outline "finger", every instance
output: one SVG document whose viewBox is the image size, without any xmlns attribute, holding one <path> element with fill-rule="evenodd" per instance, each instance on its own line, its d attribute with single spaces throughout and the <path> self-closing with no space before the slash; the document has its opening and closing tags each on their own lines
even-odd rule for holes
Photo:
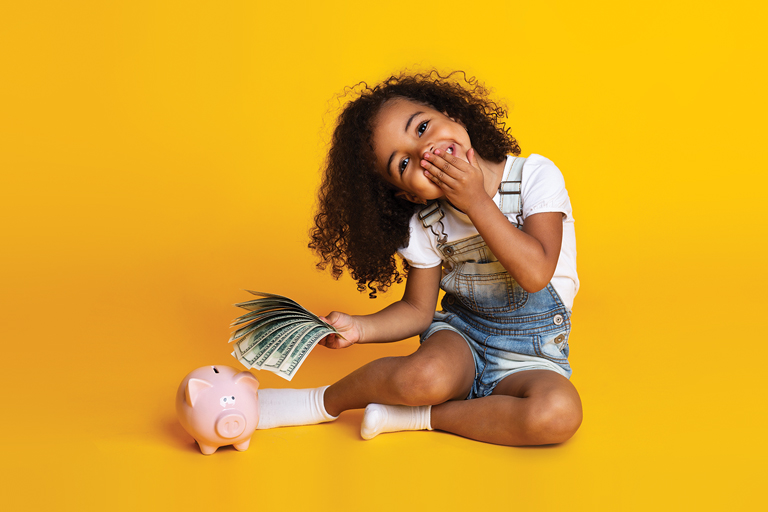
<svg viewBox="0 0 768 512">
<path fill-rule="evenodd" d="M 457 160 L 451 155 L 438 150 L 433 153 L 425 153 L 424 156 L 425 160 L 429 161 L 432 165 L 446 174 L 452 177 L 461 173 L 462 171 L 455 166 L 449 159 L 450 158 Z"/>
<path fill-rule="evenodd" d="M 338 311 L 333 311 L 327 317 L 323 317 L 328 324 L 333 325 L 340 319 L 341 315 Z"/>
<path fill-rule="evenodd" d="M 426 160 L 422 160 L 421 165 L 425 171 L 425 175 L 438 185 L 443 184 L 450 186 L 455 182 L 455 178 L 448 173 L 447 173 L 440 167 L 435 165 L 431 162 Z"/>
<path fill-rule="evenodd" d="M 469 151 L 473 150 L 471 148 L 465 155 L 467 160 L 462 159 L 451 153 L 436 149 L 434 153 L 448 165 L 453 168 L 462 173 L 472 172 L 472 165 L 469 161 Z M 438 164 L 441 168 L 444 166 Z"/>
<path fill-rule="evenodd" d="M 470 161 L 470 165 L 476 169 L 477 169 L 484 173 L 485 171 L 484 167 L 480 163 L 477 158 L 477 154 L 474 148 L 470 148 L 467 153 L 468 160 Z"/>
<path fill-rule="evenodd" d="M 426 177 L 434 183 L 439 186 L 441 185 L 440 175 L 443 174 L 441 170 L 437 169 L 432 166 L 427 162 L 422 162 L 422 166 L 424 170 L 423 172 Z"/>
<path fill-rule="evenodd" d="M 446 191 L 452 190 L 452 188 L 441 179 L 449 179 L 451 178 L 438 169 L 433 168 L 434 172 L 439 174 L 431 174 L 430 170 L 424 170 L 423 172 L 426 178 L 427 178 L 437 186 Z"/>
<path fill-rule="evenodd" d="M 318 343 L 328 348 L 333 349 L 337 348 L 338 342 L 337 336 L 334 334 L 330 334 L 324 338 Z"/>
</svg>

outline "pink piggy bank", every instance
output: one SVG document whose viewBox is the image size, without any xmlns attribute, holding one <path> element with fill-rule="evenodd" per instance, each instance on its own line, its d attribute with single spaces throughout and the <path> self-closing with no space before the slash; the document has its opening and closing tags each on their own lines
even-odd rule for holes
<svg viewBox="0 0 768 512">
<path fill-rule="evenodd" d="M 205 366 L 192 371 L 184 378 L 177 392 L 176 407 L 178 417 L 183 427 L 197 442 L 202 453 L 206 455 L 214 453 L 219 447 L 232 444 L 239 451 L 246 450 L 259 421 L 258 380 L 248 371 L 240 371 L 228 366 Z"/>
</svg>

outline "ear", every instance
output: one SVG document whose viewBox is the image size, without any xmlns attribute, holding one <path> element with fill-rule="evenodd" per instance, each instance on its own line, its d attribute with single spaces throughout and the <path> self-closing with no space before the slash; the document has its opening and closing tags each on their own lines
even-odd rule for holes
<svg viewBox="0 0 768 512">
<path fill-rule="evenodd" d="M 426 205 L 427 201 L 415 195 L 408 193 L 404 191 L 400 191 L 395 194 L 396 197 L 407 200 L 413 203 Z"/>
<path fill-rule="evenodd" d="M 259 382 L 254 375 L 247 371 L 242 371 L 236 375 L 234 379 L 236 385 L 244 385 L 252 389 L 254 393 L 258 393 Z"/>
<path fill-rule="evenodd" d="M 202 391 L 208 388 L 212 387 L 212 384 L 202 379 L 195 378 L 191 378 L 188 382 L 185 391 L 185 398 L 187 403 L 190 407 L 194 407 L 194 404 Z"/>
</svg>

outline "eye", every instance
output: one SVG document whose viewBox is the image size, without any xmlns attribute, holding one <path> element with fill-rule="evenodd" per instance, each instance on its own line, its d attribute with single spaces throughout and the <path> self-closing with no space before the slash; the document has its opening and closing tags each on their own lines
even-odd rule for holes
<svg viewBox="0 0 768 512">
<path fill-rule="evenodd" d="M 406 158 L 402 160 L 399 167 L 399 173 L 402 175 L 407 166 L 410 159 L 408 158 Z"/>
<path fill-rule="evenodd" d="M 234 400 L 234 396 L 230 397 L 225 396 L 220 398 L 220 406 L 225 407 L 229 404 L 234 404 L 235 398 Z"/>
<path fill-rule="evenodd" d="M 429 122 L 430 121 L 426 121 L 417 126 L 417 132 L 420 137 L 424 132 L 426 129 Z"/>
</svg>

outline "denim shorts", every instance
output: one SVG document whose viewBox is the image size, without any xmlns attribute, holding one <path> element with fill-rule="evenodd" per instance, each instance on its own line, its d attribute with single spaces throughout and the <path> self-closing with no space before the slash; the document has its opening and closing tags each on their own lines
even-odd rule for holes
<svg viewBox="0 0 768 512">
<path fill-rule="evenodd" d="M 568 362 L 568 336 L 570 332 L 570 322 L 563 321 L 547 330 L 536 333 L 529 332 L 497 334 L 489 334 L 474 327 L 455 314 L 445 311 L 435 312 L 434 321 L 420 337 L 421 343 L 439 330 L 448 330 L 458 333 L 467 343 L 474 358 L 475 378 L 466 400 L 490 395 L 501 380 L 514 373 L 529 370 L 550 370 L 570 378 L 572 371 Z"/>
</svg>

